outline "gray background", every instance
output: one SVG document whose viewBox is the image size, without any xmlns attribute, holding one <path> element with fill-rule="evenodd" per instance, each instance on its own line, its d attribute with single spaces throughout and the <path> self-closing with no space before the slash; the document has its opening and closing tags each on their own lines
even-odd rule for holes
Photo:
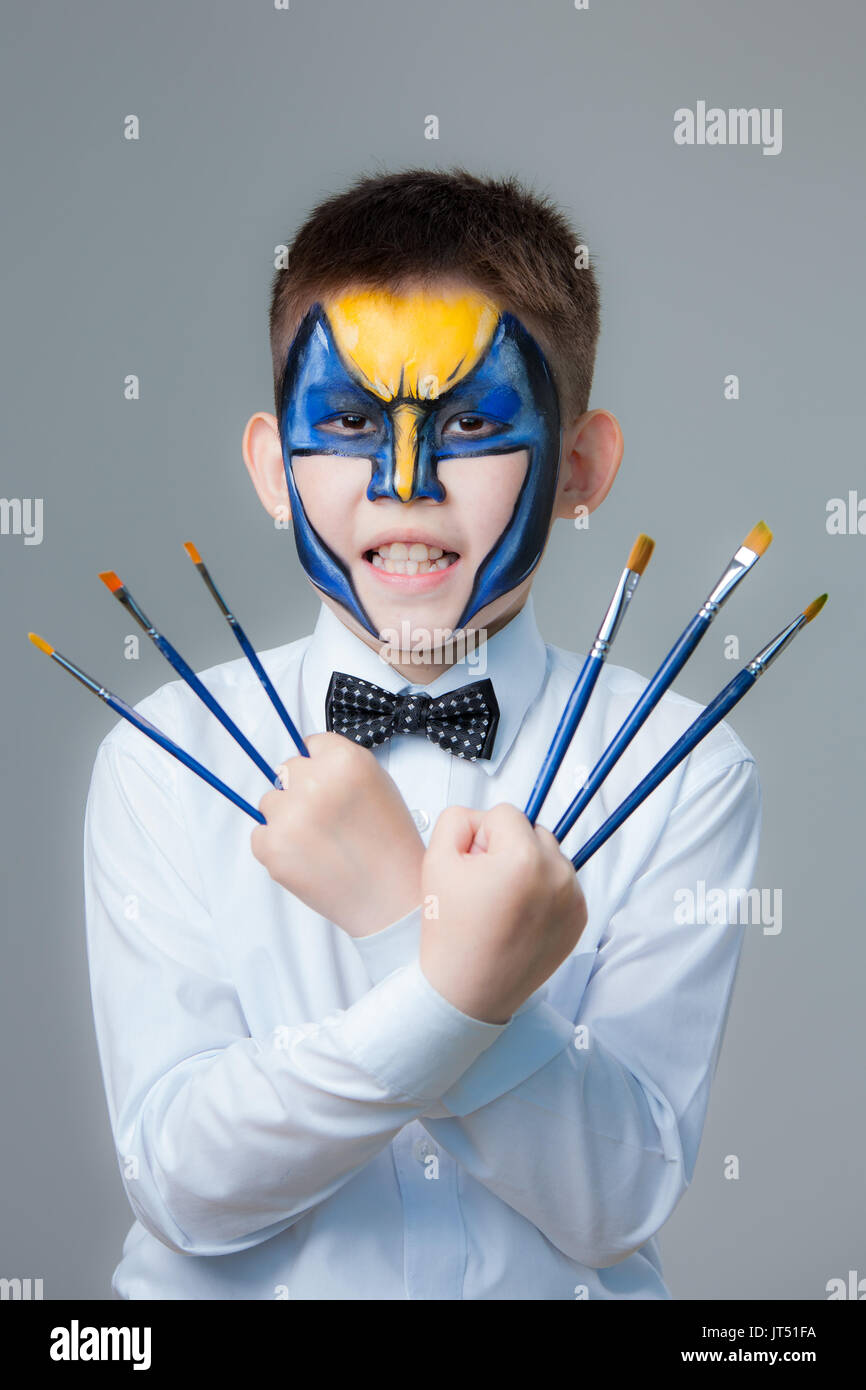
<svg viewBox="0 0 866 1390">
<path fill-rule="evenodd" d="M 602 287 L 604 321 L 592 401 L 620 418 L 627 448 L 617 485 L 585 533 L 561 522 L 535 589 L 538 620 L 549 641 L 584 650 L 635 533 L 646 529 L 658 544 L 639 611 L 624 630 L 615 659 L 649 675 L 751 524 L 764 516 L 777 540 L 679 680 L 679 690 L 706 703 L 739 665 L 723 658 L 723 637 L 738 634 L 743 660 L 825 587 L 831 604 L 731 720 L 760 763 L 766 817 L 757 885 L 783 889 L 783 930 L 775 937 L 750 926 L 694 1183 L 661 1235 L 666 1275 L 675 1298 L 824 1298 L 827 1279 L 866 1269 L 863 1190 L 863 820 L 864 536 L 826 534 L 826 501 L 866 485 L 863 444 L 862 8 L 842 1 L 744 0 L 601 3 L 440 0 L 436 4 L 295 0 L 286 14 L 263 3 L 87 3 L 6 6 L 1 80 L 5 238 L 2 260 L 2 495 L 45 498 L 44 543 L 1 536 L 3 686 L 2 1210 L 0 1276 L 43 1277 L 46 1297 L 104 1298 L 131 1218 L 115 1163 L 94 1039 L 86 969 L 80 860 L 83 808 L 95 749 L 114 717 L 27 644 L 31 627 L 129 699 L 138 700 L 172 676 L 149 643 L 136 663 L 122 657 L 129 624 L 95 576 L 116 567 L 197 669 L 238 654 L 180 547 L 189 536 L 200 546 L 260 649 L 307 633 L 317 610 L 286 532 L 276 532 L 257 503 L 240 460 L 240 434 L 252 411 L 273 408 L 266 316 L 273 255 L 314 201 L 363 173 L 421 165 L 518 175 L 559 202 L 588 240 Z M 784 108 L 783 152 L 772 158 L 756 147 L 676 147 L 672 112 L 697 103 Z M 124 402 L 123 377 L 140 374 L 142 400 Z M 723 400 L 723 376 L 740 374 L 741 400 Z M 121 138 L 127 113 L 141 117 L 141 141 Z M 723 1179 L 725 1155 L 740 1157 L 740 1180 Z M 439 116 L 440 140 L 424 139 L 424 116 Z"/>
</svg>

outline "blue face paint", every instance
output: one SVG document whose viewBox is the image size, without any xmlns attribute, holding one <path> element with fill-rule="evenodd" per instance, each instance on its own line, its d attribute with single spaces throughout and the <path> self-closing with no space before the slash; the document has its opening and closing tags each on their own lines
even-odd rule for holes
<svg viewBox="0 0 866 1390">
<path fill-rule="evenodd" d="M 351 359 L 341 355 L 324 307 L 317 303 L 307 312 L 289 349 L 280 389 L 279 427 L 296 544 L 301 563 L 315 587 L 342 605 L 373 637 L 379 635 L 359 599 L 348 568 L 315 531 L 305 513 L 293 476 L 292 455 L 328 455 L 371 459 L 371 477 L 365 496 L 407 502 L 422 498 L 441 503 L 446 495 L 437 473 L 440 461 L 528 451 L 528 467 L 509 522 L 477 569 L 470 597 L 456 625 L 462 629 L 479 610 L 521 584 L 537 566 L 548 535 L 556 490 L 561 441 L 558 398 L 550 369 L 537 342 L 511 313 L 501 313 L 486 350 L 471 370 L 427 400 L 412 390 L 390 396 L 367 388 Z M 484 437 L 445 435 L 445 425 L 456 415 L 479 415 L 487 422 Z M 364 416 L 369 424 L 357 437 L 336 437 L 323 426 L 343 415 Z M 405 463 L 398 469 L 397 456 L 406 459 L 405 426 L 408 411 L 411 417 L 412 443 L 411 491 L 407 485 Z"/>
</svg>

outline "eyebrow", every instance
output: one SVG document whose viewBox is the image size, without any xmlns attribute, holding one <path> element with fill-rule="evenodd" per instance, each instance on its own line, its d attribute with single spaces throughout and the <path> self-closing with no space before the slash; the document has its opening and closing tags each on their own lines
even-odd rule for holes
<svg viewBox="0 0 866 1390">
<path fill-rule="evenodd" d="M 333 412 L 348 405 L 358 405 L 367 409 L 372 402 L 380 411 L 387 403 L 355 383 L 345 382 L 312 386 L 305 393 L 305 413 L 310 417 L 318 413 Z"/>
<path fill-rule="evenodd" d="M 510 418 L 520 409 L 522 402 L 521 397 L 514 387 L 508 384 L 501 384 L 489 388 L 478 403 L 478 411 L 486 411 L 501 417 Z"/>
</svg>

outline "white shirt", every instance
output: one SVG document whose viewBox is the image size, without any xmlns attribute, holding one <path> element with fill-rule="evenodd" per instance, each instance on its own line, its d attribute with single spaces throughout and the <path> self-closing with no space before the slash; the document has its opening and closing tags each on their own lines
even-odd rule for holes
<svg viewBox="0 0 866 1390">
<path fill-rule="evenodd" d="M 357 941 L 274 883 L 249 850 L 252 820 L 122 720 L 99 746 L 85 817 L 85 877 L 88 950 L 97 1039 L 121 1175 L 135 1216 L 111 1287 L 127 1299 L 667 1299 L 655 1237 L 691 1180 L 742 943 L 743 925 L 678 925 L 675 893 L 698 886 L 745 889 L 751 885 L 759 838 L 760 794 L 754 761 L 727 724 L 717 728 L 580 871 L 590 919 L 572 955 L 506 1024 L 494 1025 L 463 1015 L 428 983 L 417 962 L 422 910 Z M 446 805 L 524 805 L 583 658 L 544 645 L 530 603 L 483 648 L 487 667 L 459 664 L 423 691 L 432 696 L 488 674 L 502 710 L 491 761 L 459 760 L 419 735 L 399 735 L 376 751 L 413 811 L 425 840 Z M 323 607 L 313 635 L 261 655 L 267 671 L 304 735 L 321 731 L 332 670 L 347 671 L 395 692 L 410 686 Z M 155 724 L 256 806 L 268 782 L 185 685 L 174 680 L 137 706 Z M 608 663 L 538 822 L 552 827 L 645 685 L 643 678 Z M 573 854 L 697 714 L 699 705 L 669 693 L 563 844 Z M 202 673 L 209 688 L 273 766 L 291 754 L 288 738 L 253 671 L 242 657 Z"/>
</svg>

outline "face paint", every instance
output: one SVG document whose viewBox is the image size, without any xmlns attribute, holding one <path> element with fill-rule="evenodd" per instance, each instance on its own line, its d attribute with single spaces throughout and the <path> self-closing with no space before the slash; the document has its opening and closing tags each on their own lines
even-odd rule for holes
<svg viewBox="0 0 866 1390">
<path fill-rule="evenodd" d="M 470 595 L 456 626 L 462 629 L 479 610 L 521 584 L 538 564 L 548 534 L 556 488 L 561 439 L 558 400 L 552 375 L 540 347 L 520 322 L 484 296 L 469 292 L 448 297 L 419 292 L 395 296 L 382 291 L 362 291 L 314 304 L 305 316 L 289 350 L 280 390 L 279 426 L 296 543 L 301 563 L 314 585 L 346 608 L 374 637 L 379 634 L 360 601 L 347 566 L 310 524 L 295 483 L 292 456 L 329 455 L 371 460 L 367 500 L 388 499 L 406 504 L 444 501 L 446 494 L 438 475 L 439 463 L 447 459 L 471 459 L 527 451 L 529 463 L 509 521 L 477 568 Z M 484 432 L 456 436 L 445 427 L 456 417 L 481 417 Z M 334 424 L 350 417 L 366 422 L 356 433 L 337 434 Z"/>
</svg>

